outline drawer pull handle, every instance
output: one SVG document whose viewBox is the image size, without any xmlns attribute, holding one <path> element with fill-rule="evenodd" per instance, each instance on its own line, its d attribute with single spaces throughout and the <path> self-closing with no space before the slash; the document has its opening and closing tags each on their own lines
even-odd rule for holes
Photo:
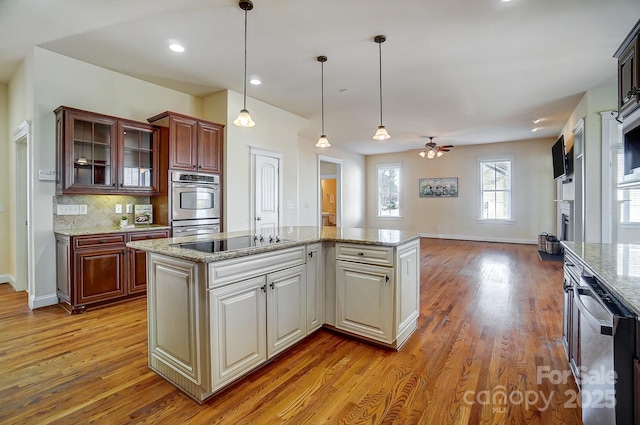
<svg viewBox="0 0 640 425">
<path fill-rule="evenodd" d="M 100 239 L 99 242 L 102 243 L 106 243 L 106 239 Z"/>
<path fill-rule="evenodd" d="M 261 288 L 263 291 L 264 292 L 266 293 L 266 285 L 263 285 Z"/>
<path fill-rule="evenodd" d="M 274 289 L 274 282 L 271 282 L 270 285 L 271 289 Z"/>
<path fill-rule="evenodd" d="M 360 256 L 364 256 L 364 253 L 362 252 L 358 252 L 357 255 Z"/>
<path fill-rule="evenodd" d="M 389 282 L 389 277 L 387 274 L 385 277 L 385 282 Z"/>
</svg>

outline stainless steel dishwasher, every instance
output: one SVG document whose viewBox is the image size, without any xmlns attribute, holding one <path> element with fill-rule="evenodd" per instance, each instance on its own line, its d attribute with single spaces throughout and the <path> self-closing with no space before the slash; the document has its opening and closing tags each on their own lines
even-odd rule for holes
<svg viewBox="0 0 640 425">
<path fill-rule="evenodd" d="M 579 329 L 580 353 L 577 379 L 581 391 L 582 417 L 584 425 L 609 424 L 633 424 L 634 419 L 633 398 L 633 360 L 635 352 L 635 319 L 632 313 L 592 276 L 582 276 L 578 285 L 574 290 L 575 301 L 579 312 Z"/>
</svg>

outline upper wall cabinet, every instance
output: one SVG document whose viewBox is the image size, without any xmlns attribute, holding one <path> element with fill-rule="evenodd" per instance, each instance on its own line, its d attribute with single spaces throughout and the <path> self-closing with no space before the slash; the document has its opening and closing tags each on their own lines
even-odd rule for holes
<svg viewBox="0 0 640 425">
<path fill-rule="evenodd" d="M 618 107 L 620 116 L 624 118 L 630 114 L 640 106 L 640 41 L 639 37 L 640 29 L 640 20 L 632 29 L 614 55 L 618 62 Z"/>
<path fill-rule="evenodd" d="M 159 130 L 146 123 L 137 122 L 61 106 L 55 110 L 56 118 L 56 157 L 57 177 L 56 190 L 57 194 L 112 194 L 118 192 L 130 194 L 154 195 L 159 193 Z"/>
<path fill-rule="evenodd" d="M 161 136 L 163 144 L 167 138 L 169 150 L 169 169 L 200 172 L 205 173 L 222 174 L 223 142 L 223 133 L 224 125 L 214 123 L 167 111 L 147 119 L 150 123 L 162 127 Z"/>
</svg>

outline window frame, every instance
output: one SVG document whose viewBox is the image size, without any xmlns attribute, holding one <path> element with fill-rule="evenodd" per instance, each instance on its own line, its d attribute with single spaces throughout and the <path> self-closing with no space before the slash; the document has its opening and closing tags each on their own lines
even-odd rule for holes
<svg viewBox="0 0 640 425">
<path fill-rule="evenodd" d="M 402 195 L 403 188 L 402 187 L 402 162 L 398 162 L 394 163 L 384 163 L 376 164 L 376 219 L 397 220 L 402 219 L 402 208 L 403 204 Z M 398 190 L 397 194 L 398 196 L 398 216 L 381 215 L 382 208 L 380 202 L 381 197 L 380 182 L 380 170 L 397 169 L 398 171 Z"/>
<path fill-rule="evenodd" d="M 515 223 L 514 193 L 513 188 L 514 185 L 515 155 L 501 155 L 499 156 L 479 157 L 477 162 L 478 166 L 478 222 L 490 224 L 492 223 L 501 224 Z M 483 187 L 483 178 L 482 174 L 483 164 L 488 163 L 495 163 L 498 162 L 510 162 L 509 187 L 505 190 L 501 190 L 485 191 Z M 507 192 L 509 195 L 509 218 L 502 219 L 496 218 L 483 218 L 483 196 L 484 192 Z"/>
</svg>

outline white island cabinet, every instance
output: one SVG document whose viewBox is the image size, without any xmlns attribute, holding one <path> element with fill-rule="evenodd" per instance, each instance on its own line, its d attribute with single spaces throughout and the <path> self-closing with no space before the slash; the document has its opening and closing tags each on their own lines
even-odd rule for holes
<svg viewBox="0 0 640 425">
<path fill-rule="evenodd" d="M 147 251 L 149 352 L 149 366 L 199 403 L 278 356 L 286 355 L 286 350 L 323 326 L 398 350 L 417 327 L 419 308 L 419 237 L 396 231 L 369 231 L 361 229 L 337 229 L 295 228 L 294 235 L 282 229 L 282 243 L 223 252 L 205 253 L 175 245 L 191 241 L 192 237 L 133 242 L 129 246 Z M 210 238 L 223 240 L 225 233 Z"/>
</svg>

